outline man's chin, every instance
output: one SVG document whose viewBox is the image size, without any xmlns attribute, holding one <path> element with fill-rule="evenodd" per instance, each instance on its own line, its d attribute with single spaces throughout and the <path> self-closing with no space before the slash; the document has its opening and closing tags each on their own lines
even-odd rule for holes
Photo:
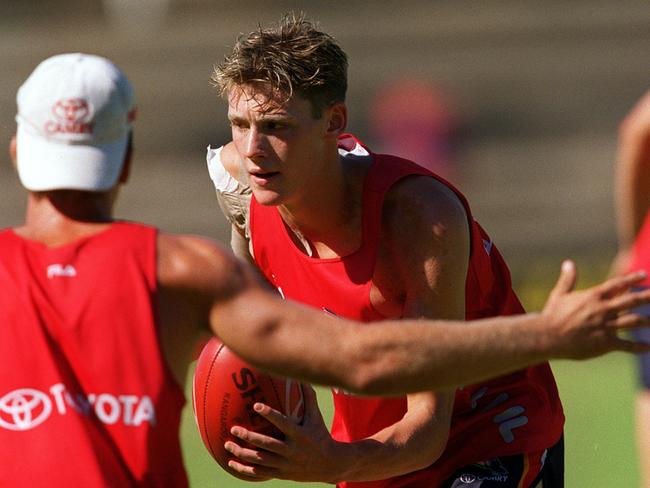
<svg viewBox="0 0 650 488">
<path fill-rule="evenodd" d="M 266 189 L 254 188 L 253 187 L 252 191 L 256 201 L 261 205 L 266 206 L 276 206 L 280 205 L 284 202 L 284 198 L 282 196 L 279 192 Z"/>
</svg>

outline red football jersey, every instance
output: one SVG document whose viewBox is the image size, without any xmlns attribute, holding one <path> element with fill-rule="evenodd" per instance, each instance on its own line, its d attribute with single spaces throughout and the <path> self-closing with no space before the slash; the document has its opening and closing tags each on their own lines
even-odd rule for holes
<svg viewBox="0 0 650 488">
<path fill-rule="evenodd" d="M 368 322 L 384 318 L 372 306 L 369 295 L 378 251 L 382 208 L 386 192 L 395 182 L 408 175 L 423 175 L 435 177 L 451 188 L 466 207 L 471 233 L 471 253 L 466 285 L 466 319 L 523 313 L 523 309 L 512 288 L 508 269 L 499 252 L 483 229 L 473 220 L 466 198 L 448 183 L 412 162 L 392 156 L 371 154 L 352 136 L 346 134 L 339 142 L 340 149 L 357 156 L 370 155 L 374 161 L 365 178 L 363 194 L 362 245 L 355 253 L 344 257 L 328 259 L 310 258 L 295 246 L 276 208 L 261 206 L 253 198 L 250 211 L 251 234 L 255 259 L 269 281 L 279 289 L 283 296 L 318 308 L 330 314 Z M 450 436 L 446 451 L 438 461 L 428 468 L 388 480 L 362 483 L 345 483 L 341 486 L 386 487 L 419 486 L 434 487 L 450 476 L 457 469 L 469 464 L 502 456 L 542 451 L 557 442 L 562 434 L 564 417 L 555 382 L 547 363 L 490 381 L 457 389 Z M 332 436 L 341 441 L 352 441 L 364 438 L 400 420 L 406 412 L 406 398 L 374 398 L 355 396 L 342 391 L 334 391 L 335 411 L 332 428 Z"/>
<path fill-rule="evenodd" d="M 2 361 L 0 376 L 0 486 L 101 487 L 187 487 L 179 441 L 180 412 L 185 402 L 183 392 L 173 378 L 162 356 L 158 337 L 156 259 L 156 230 L 142 225 L 115 222 L 102 232 L 59 247 L 49 248 L 39 242 L 25 240 L 9 229 L 0 232 L 0 355 Z"/>
</svg>

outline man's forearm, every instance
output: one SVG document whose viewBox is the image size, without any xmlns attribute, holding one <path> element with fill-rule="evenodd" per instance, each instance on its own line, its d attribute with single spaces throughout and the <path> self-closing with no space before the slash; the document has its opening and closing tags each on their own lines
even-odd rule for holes
<svg viewBox="0 0 650 488">
<path fill-rule="evenodd" d="M 311 383 L 333 385 L 361 394 L 402 394 L 419 391 L 445 389 L 510 372 L 546 359 L 551 355 L 543 341 L 545 335 L 539 314 L 533 314 L 472 322 L 407 320 L 382 322 L 371 326 L 332 317 L 309 308 L 272 299 L 268 307 L 261 302 L 270 300 L 266 293 L 249 300 L 248 312 L 241 306 L 231 307 L 237 314 L 217 319 L 223 325 L 216 331 L 233 350 L 254 365 L 281 375 L 297 378 Z M 527 328 L 525 335 L 515 328 Z"/>
<path fill-rule="evenodd" d="M 399 320 L 380 322 L 370 325 L 333 317 L 302 305 L 284 301 L 260 288 L 248 289 L 213 309 L 211 320 L 214 332 L 239 355 L 256 366 L 278 374 L 316 384 L 335 385 L 357 393 L 395 395 L 428 390 L 439 390 L 472 383 L 508 373 L 553 358 L 584 359 L 617 350 L 636 352 L 648 351 L 648 346 L 618 338 L 617 331 L 621 328 L 647 326 L 649 321 L 626 311 L 650 301 L 650 291 L 628 292 L 628 288 L 646 277 L 642 272 L 615 278 L 586 290 L 572 291 L 576 277 L 575 265 L 567 261 L 563 266 L 561 275 L 542 313 L 484 319 L 469 322 L 455 321 Z"/>
<path fill-rule="evenodd" d="M 508 373 L 547 360 L 554 356 L 541 314 L 527 314 L 510 317 L 501 317 L 470 322 L 454 322 L 448 321 L 428 322 L 404 321 L 394 325 L 385 324 L 386 329 L 360 334 L 348 345 L 347 354 L 358 356 L 359 368 L 355 387 L 367 394 L 398 394 L 411 391 L 436 390 L 469 384 Z"/>
</svg>

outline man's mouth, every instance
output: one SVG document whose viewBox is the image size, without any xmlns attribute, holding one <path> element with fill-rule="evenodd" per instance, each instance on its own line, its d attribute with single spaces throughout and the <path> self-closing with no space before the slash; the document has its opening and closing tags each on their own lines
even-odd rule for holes
<svg viewBox="0 0 650 488">
<path fill-rule="evenodd" d="M 269 183 L 269 181 L 281 173 L 277 171 L 271 171 L 269 172 L 259 172 L 251 173 L 250 176 L 251 180 L 258 185 L 263 186 Z"/>
</svg>

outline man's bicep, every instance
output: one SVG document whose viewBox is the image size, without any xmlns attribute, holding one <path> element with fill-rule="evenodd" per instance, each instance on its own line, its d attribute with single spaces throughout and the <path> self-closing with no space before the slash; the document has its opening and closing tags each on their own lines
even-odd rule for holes
<svg viewBox="0 0 650 488">
<path fill-rule="evenodd" d="M 454 193 L 442 184 L 430 178 L 407 181 L 393 198 L 402 200 L 393 203 L 394 208 L 387 224 L 392 235 L 390 239 L 396 271 L 400 274 L 405 297 L 404 308 L 404 317 L 446 319 L 464 319 L 465 303 L 465 284 L 469 259 L 469 225 L 465 209 Z"/>
</svg>

